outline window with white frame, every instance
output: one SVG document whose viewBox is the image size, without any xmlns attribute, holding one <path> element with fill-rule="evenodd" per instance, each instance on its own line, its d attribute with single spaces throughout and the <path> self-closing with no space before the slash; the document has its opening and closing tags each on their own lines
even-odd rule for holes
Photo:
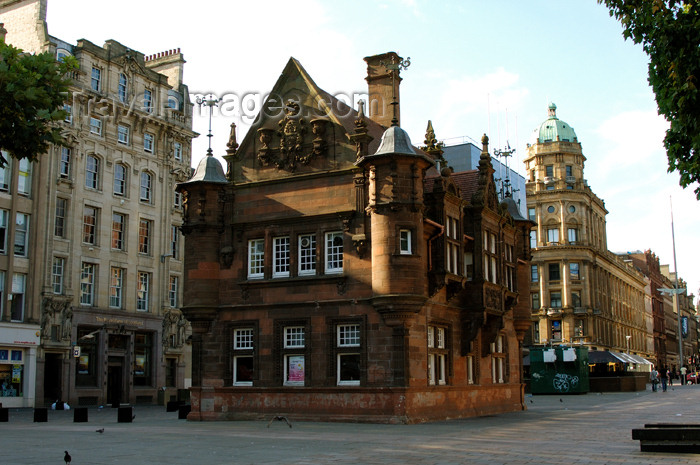
<svg viewBox="0 0 700 465">
<path fill-rule="evenodd" d="M 28 196 L 31 194 L 32 168 L 32 163 L 28 159 L 24 158 L 19 161 L 18 172 L 18 182 L 17 186 L 18 194 Z"/>
<path fill-rule="evenodd" d="M 428 356 L 428 381 L 430 385 L 444 385 L 447 381 L 447 356 L 448 352 L 446 344 L 446 327 L 429 325 L 427 334 Z"/>
<path fill-rule="evenodd" d="M 298 259 L 299 275 L 312 275 L 316 273 L 316 236 L 312 234 L 299 235 L 298 242 L 299 243 L 298 250 L 299 250 Z"/>
<path fill-rule="evenodd" d="M 181 208 L 182 206 L 182 195 L 181 193 L 176 191 L 177 192 L 174 192 L 173 204 L 174 208 Z"/>
<path fill-rule="evenodd" d="M 71 149 L 66 147 L 61 147 L 60 150 L 61 151 L 59 163 L 59 178 L 69 179 L 71 174 Z"/>
<path fill-rule="evenodd" d="M 121 103 L 126 103 L 128 98 L 128 82 L 127 77 L 124 73 L 120 73 L 118 80 L 118 98 Z"/>
<path fill-rule="evenodd" d="M 305 347 L 305 326 L 288 326 L 284 327 L 283 338 L 283 344 L 284 352 L 283 356 L 284 368 L 284 385 L 299 386 L 304 385 L 305 377 L 305 356 L 303 351 Z"/>
<path fill-rule="evenodd" d="M 536 249 L 537 247 L 537 229 L 531 229 L 530 232 L 530 248 L 532 249 Z"/>
<path fill-rule="evenodd" d="M 412 237 L 411 230 L 407 229 L 401 229 L 399 232 L 399 248 L 400 254 L 408 255 L 412 254 L 412 242 L 411 244 Z"/>
<path fill-rule="evenodd" d="M 264 239 L 254 239 L 248 241 L 248 279 L 258 279 L 264 277 Z"/>
<path fill-rule="evenodd" d="M 496 338 L 495 342 L 491 343 L 492 374 L 492 382 L 495 384 L 501 384 L 506 382 L 506 358 L 505 337 L 503 334 L 499 334 Z"/>
<path fill-rule="evenodd" d="M 554 291 L 550 292 L 550 307 L 554 309 L 558 309 L 562 307 L 561 292 L 559 291 Z"/>
<path fill-rule="evenodd" d="M 579 240 L 578 228 L 568 228 L 567 230 L 568 242 L 571 244 L 576 244 L 580 241 Z"/>
<path fill-rule="evenodd" d="M 65 238 L 66 226 L 67 206 L 68 202 L 66 198 L 56 197 L 55 215 L 54 232 L 54 236 L 62 238 Z"/>
<path fill-rule="evenodd" d="M 179 260 L 180 256 L 179 251 L 179 228 L 175 225 L 171 225 L 171 250 L 170 252 L 173 259 Z"/>
<path fill-rule="evenodd" d="M 147 172 L 142 172 L 140 178 L 140 201 L 148 203 L 151 203 L 152 199 L 152 175 Z"/>
<path fill-rule="evenodd" d="M 19 212 L 18 211 L 16 215 L 15 230 L 14 251 L 14 255 L 22 257 L 26 257 L 28 254 L 29 227 L 30 215 Z"/>
<path fill-rule="evenodd" d="M 53 293 L 57 295 L 62 295 L 64 290 L 64 282 L 65 262 L 65 258 L 61 257 L 54 257 L 52 264 L 52 285 Z"/>
<path fill-rule="evenodd" d="M 117 136 L 117 141 L 122 144 L 127 145 L 129 144 L 130 137 L 130 130 L 129 126 L 121 125 L 122 124 L 118 125 Z"/>
<path fill-rule="evenodd" d="M 446 261 L 445 265 L 446 269 L 449 273 L 455 274 L 459 273 L 458 263 L 459 247 L 459 236 L 458 219 L 447 215 L 446 222 Z"/>
<path fill-rule="evenodd" d="M 153 109 L 153 95 L 151 90 L 147 89 L 144 90 L 143 99 L 143 110 L 148 113 L 151 113 Z"/>
<path fill-rule="evenodd" d="M 326 255 L 325 270 L 326 273 L 342 273 L 343 269 L 343 232 L 330 232 L 325 234 L 325 244 L 326 242 L 325 251 Z"/>
<path fill-rule="evenodd" d="M 63 109 L 66 113 L 66 115 L 63 121 L 71 125 L 72 121 L 72 106 L 68 104 L 63 104 Z"/>
<path fill-rule="evenodd" d="M 1 152 L 2 156 L 7 162 L 4 167 L 0 167 L 0 191 L 8 192 L 9 190 L 11 175 L 12 171 L 11 166 L 12 159 L 8 152 L 2 150 Z"/>
<path fill-rule="evenodd" d="M 547 229 L 547 242 L 553 244 L 558 244 L 559 242 L 559 229 L 557 228 L 551 228 Z"/>
<path fill-rule="evenodd" d="M 144 133 L 144 140 L 143 138 L 144 146 L 144 151 L 151 153 L 153 152 L 154 148 L 154 135 L 150 133 Z"/>
<path fill-rule="evenodd" d="M 468 281 L 472 281 L 474 277 L 474 259 L 472 251 L 465 251 L 463 255 L 463 275 Z"/>
<path fill-rule="evenodd" d="M 102 135 L 102 120 L 98 118 L 94 117 L 90 117 L 90 133 L 100 136 Z"/>
<path fill-rule="evenodd" d="M 178 297 L 179 281 L 178 276 L 172 276 L 172 274 L 169 278 L 169 288 L 168 292 L 169 298 L 169 304 L 171 308 L 176 308 L 178 305 Z"/>
<path fill-rule="evenodd" d="M 90 189 L 99 189 L 100 173 L 100 160 L 96 157 L 92 155 L 88 155 L 86 159 L 86 179 L 85 186 Z"/>
<path fill-rule="evenodd" d="M 128 171 L 126 166 L 120 163 L 116 163 L 114 170 L 114 176 L 113 193 L 118 196 L 126 196 L 126 189 L 127 175 Z"/>
<path fill-rule="evenodd" d="M 484 272 L 484 277 L 488 282 L 497 283 L 498 271 L 498 265 L 496 242 L 496 234 L 488 231 L 483 231 L 483 242 L 484 252 L 483 256 Z"/>
<path fill-rule="evenodd" d="M 233 385 L 244 386 L 252 386 L 254 374 L 254 328 L 235 328 L 233 336 Z"/>
<path fill-rule="evenodd" d="M 110 285 L 109 306 L 112 308 L 122 308 L 123 302 L 124 268 L 112 267 L 110 271 Z"/>
<path fill-rule="evenodd" d="M 290 273 L 290 238 L 286 236 L 284 237 L 277 237 L 273 239 L 273 277 L 288 277 Z"/>
<path fill-rule="evenodd" d="M 101 88 L 101 69 L 96 67 L 92 67 L 91 76 L 91 89 L 96 92 L 100 92 Z"/>
<path fill-rule="evenodd" d="M 14 273 L 12 281 L 11 321 L 19 322 L 24 321 L 25 305 L 26 275 L 21 273 Z"/>
<path fill-rule="evenodd" d="M 87 244 L 96 245 L 97 241 L 98 213 L 98 209 L 94 207 L 90 206 L 84 206 L 83 217 L 83 238 L 82 242 Z"/>
<path fill-rule="evenodd" d="M 181 161 L 182 159 L 182 152 L 183 154 L 182 147 L 182 143 L 178 142 L 174 142 L 173 149 L 173 156 L 176 161 Z"/>
<path fill-rule="evenodd" d="M 84 306 L 93 306 L 95 303 L 95 287 L 96 265 L 91 263 L 83 262 L 81 267 L 80 288 L 80 304 Z"/>
<path fill-rule="evenodd" d="M 8 225 L 9 211 L 2 209 L 0 209 L 0 253 L 7 253 L 7 240 L 9 233 Z"/>
<path fill-rule="evenodd" d="M 153 221 L 145 219 L 139 219 L 139 230 L 138 234 L 139 248 L 139 253 L 149 255 L 152 253 L 151 246 L 151 237 L 153 226 Z"/>
<path fill-rule="evenodd" d="M 124 250 L 125 248 L 126 227 L 127 223 L 127 219 L 126 215 L 119 213 L 113 213 L 112 218 L 112 229 L 111 248 L 117 250 Z"/>
<path fill-rule="evenodd" d="M 361 343 L 360 324 L 355 323 L 351 324 L 341 324 L 337 325 L 337 336 L 336 340 L 337 358 L 337 385 L 360 385 L 361 373 L 361 352 L 360 354 Z"/>
<path fill-rule="evenodd" d="M 535 264 L 531 265 L 531 282 L 538 282 L 539 280 L 539 270 L 538 265 L 533 265 Z"/>
<path fill-rule="evenodd" d="M 137 292 L 136 307 L 137 311 L 141 311 L 145 312 L 149 311 L 150 297 L 150 287 L 151 277 L 150 273 L 146 272 L 138 272 L 137 279 Z"/>
</svg>

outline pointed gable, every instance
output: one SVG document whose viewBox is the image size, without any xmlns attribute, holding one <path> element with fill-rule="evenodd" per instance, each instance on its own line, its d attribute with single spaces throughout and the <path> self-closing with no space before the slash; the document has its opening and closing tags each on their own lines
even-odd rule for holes
<svg viewBox="0 0 700 465">
<path fill-rule="evenodd" d="M 291 57 L 263 105 L 261 111 L 235 153 L 229 158 L 230 174 L 234 183 L 240 183 L 267 180 L 317 172 L 353 169 L 357 156 L 357 149 L 350 136 L 355 131 L 355 121 L 358 117 L 357 111 L 318 87 L 300 63 Z M 382 126 L 368 119 L 366 123 L 366 131 L 372 138 L 368 148 L 370 152 L 376 150 L 384 130 Z"/>
</svg>

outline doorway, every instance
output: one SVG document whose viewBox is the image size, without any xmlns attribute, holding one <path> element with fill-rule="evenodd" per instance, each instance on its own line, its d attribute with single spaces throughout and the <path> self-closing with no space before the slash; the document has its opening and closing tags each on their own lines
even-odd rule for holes
<svg viewBox="0 0 700 465">
<path fill-rule="evenodd" d="M 62 354 L 50 353 L 45 353 L 44 370 L 44 378 L 43 382 L 44 400 L 47 406 L 49 405 L 57 400 L 65 401 L 69 400 L 63 398 L 62 391 L 62 372 L 63 358 Z"/>
<path fill-rule="evenodd" d="M 110 365 L 108 366 L 107 381 L 107 403 L 110 404 L 114 407 L 118 407 L 122 401 L 123 395 L 123 369 L 121 365 Z"/>
</svg>

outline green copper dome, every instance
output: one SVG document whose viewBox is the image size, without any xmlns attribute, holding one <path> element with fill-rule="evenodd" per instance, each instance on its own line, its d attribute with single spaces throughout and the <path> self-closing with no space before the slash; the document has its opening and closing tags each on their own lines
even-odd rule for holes
<svg viewBox="0 0 700 465">
<path fill-rule="evenodd" d="M 574 129 L 567 123 L 558 119 L 556 116 L 556 105 L 552 102 L 549 106 L 548 111 L 549 117 L 534 130 L 530 142 L 533 145 L 537 143 L 541 143 L 557 141 L 574 142 L 578 142 Z"/>
</svg>

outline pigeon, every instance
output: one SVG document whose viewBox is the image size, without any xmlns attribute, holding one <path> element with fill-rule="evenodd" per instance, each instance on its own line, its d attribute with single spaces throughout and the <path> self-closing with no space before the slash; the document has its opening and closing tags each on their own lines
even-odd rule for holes
<svg viewBox="0 0 700 465">
<path fill-rule="evenodd" d="M 70 465 L 72 459 L 68 451 L 64 451 L 65 453 L 64 458 L 64 462 L 65 460 L 66 465 Z"/>
<path fill-rule="evenodd" d="M 97 429 L 96 432 L 101 434 L 104 433 L 104 428 L 99 428 L 101 429 Z"/>
<path fill-rule="evenodd" d="M 292 424 L 290 423 L 286 417 L 278 415 L 279 416 L 274 416 L 270 421 L 267 426 L 269 428 L 271 423 L 274 421 L 283 421 L 291 428 L 292 428 Z"/>
</svg>

